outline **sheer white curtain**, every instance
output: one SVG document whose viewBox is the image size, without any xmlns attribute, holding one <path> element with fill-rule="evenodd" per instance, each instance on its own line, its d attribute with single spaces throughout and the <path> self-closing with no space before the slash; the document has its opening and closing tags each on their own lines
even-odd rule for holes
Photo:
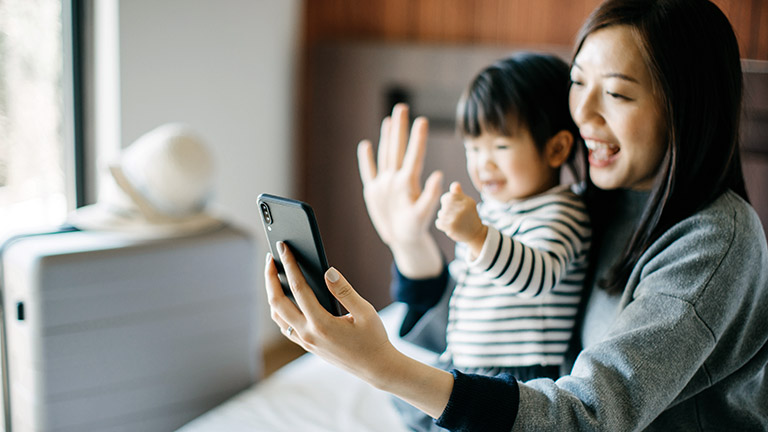
<svg viewBox="0 0 768 432">
<path fill-rule="evenodd" d="M 73 189 L 72 144 L 71 72 L 64 67 L 71 67 L 71 50 L 64 48 L 69 39 L 65 35 L 65 31 L 71 31 L 68 11 L 69 3 L 61 0 L 0 0 L 0 236 L 39 226 L 54 225 L 63 221 L 69 206 L 74 205 Z"/>
</svg>

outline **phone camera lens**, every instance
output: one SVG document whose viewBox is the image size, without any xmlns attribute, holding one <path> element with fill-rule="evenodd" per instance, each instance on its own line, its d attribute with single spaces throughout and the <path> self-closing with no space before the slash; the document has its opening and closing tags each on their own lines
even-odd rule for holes
<svg viewBox="0 0 768 432">
<path fill-rule="evenodd" d="M 266 203 L 261 203 L 261 207 L 264 219 L 267 224 L 271 224 L 272 223 L 272 219 L 269 207 Z"/>
</svg>

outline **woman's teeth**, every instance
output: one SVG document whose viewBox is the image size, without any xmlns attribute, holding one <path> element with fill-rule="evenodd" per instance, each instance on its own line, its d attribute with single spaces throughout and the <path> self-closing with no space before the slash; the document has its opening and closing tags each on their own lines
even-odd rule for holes
<svg viewBox="0 0 768 432">
<path fill-rule="evenodd" d="M 606 160 L 620 151 L 619 147 L 613 144 L 603 142 L 599 142 L 591 140 L 585 140 L 586 147 L 590 150 L 590 157 L 596 160 Z"/>
</svg>

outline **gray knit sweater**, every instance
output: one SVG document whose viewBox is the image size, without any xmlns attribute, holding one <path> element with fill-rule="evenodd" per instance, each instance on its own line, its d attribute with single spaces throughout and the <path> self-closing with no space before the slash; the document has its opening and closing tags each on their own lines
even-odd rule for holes
<svg viewBox="0 0 768 432">
<path fill-rule="evenodd" d="M 532 381 L 519 386 L 519 412 L 513 430 L 697 431 L 701 430 L 758 431 L 768 430 L 768 272 L 768 254 L 764 233 L 755 211 L 735 194 L 729 191 L 704 210 L 676 224 L 652 245 L 639 261 L 618 304 L 618 311 L 588 309 L 586 314 L 606 314 L 615 318 L 604 336 L 581 352 L 570 374 L 557 381 Z"/>
<path fill-rule="evenodd" d="M 579 354 L 570 374 L 557 380 L 539 379 L 521 383 L 510 377 L 491 378 L 457 374 L 450 402 L 438 423 L 451 430 L 514 431 L 768 431 L 768 249 L 762 227 L 754 210 L 736 194 L 728 191 L 703 210 L 673 226 L 644 253 L 631 275 L 623 296 L 599 300 L 593 295 L 588 304 L 585 323 L 602 316 L 603 325 L 584 327 L 582 334 L 588 343 Z"/>
</svg>

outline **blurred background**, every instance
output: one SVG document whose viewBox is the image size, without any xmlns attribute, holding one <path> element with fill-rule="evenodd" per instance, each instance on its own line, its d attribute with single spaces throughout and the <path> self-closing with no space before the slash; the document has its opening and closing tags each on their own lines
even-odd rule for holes
<svg viewBox="0 0 768 432">
<path fill-rule="evenodd" d="M 146 131 L 169 121 L 183 121 L 199 132 L 215 153 L 216 172 L 214 204 L 227 218 L 254 235 L 259 246 L 252 260 L 260 275 L 265 249 L 256 198 L 262 191 L 302 199 L 315 207 L 330 264 L 340 269 L 364 296 L 380 309 L 391 302 L 388 290 L 391 257 L 376 235 L 366 215 L 357 168 L 355 145 L 363 138 L 377 139 L 380 121 L 396 102 L 410 102 L 413 114 L 429 116 L 431 126 L 426 170 L 443 169 L 448 179 L 467 183 L 461 142 L 454 133 L 453 117 L 456 100 L 469 79 L 484 65 L 517 50 L 552 51 L 568 61 L 576 31 L 599 0 L 132 0 L 48 1 L 0 0 L 0 225 L 6 230 L 63 220 L 68 210 L 98 201 L 105 164 Z M 768 0 L 715 0 L 734 24 L 740 44 L 747 87 L 743 157 L 751 198 L 767 223 L 768 205 Z M 282 339 L 269 316 L 259 277 L 259 337 L 267 346 Z M 438 234 L 447 257 L 452 256 L 452 245 Z"/>
</svg>

